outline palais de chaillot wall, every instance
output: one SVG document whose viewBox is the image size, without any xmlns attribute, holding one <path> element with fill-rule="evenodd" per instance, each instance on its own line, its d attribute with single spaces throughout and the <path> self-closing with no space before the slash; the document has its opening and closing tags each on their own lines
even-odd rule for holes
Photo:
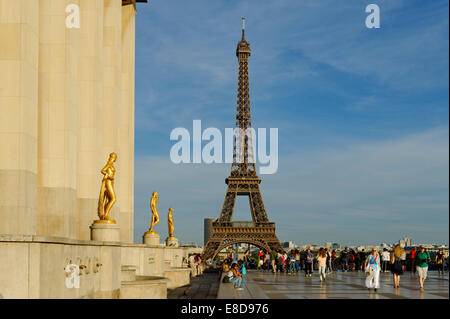
<svg viewBox="0 0 450 319">
<path fill-rule="evenodd" d="M 100 171 L 111 152 L 117 153 L 115 188 L 117 197 L 111 216 L 116 220 L 120 228 L 120 241 L 132 243 L 133 239 L 134 144 L 135 19 L 137 11 L 134 1 L 110 0 L 0 0 L 0 226 L 0 234 L 11 234 L 52 236 L 86 240 L 90 239 L 90 226 L 97 217 L 97 205 L 102 176 Z M 79 9 L 79 28 L 67 26 L 67 7 L 74 3 Z"/>
</svg>

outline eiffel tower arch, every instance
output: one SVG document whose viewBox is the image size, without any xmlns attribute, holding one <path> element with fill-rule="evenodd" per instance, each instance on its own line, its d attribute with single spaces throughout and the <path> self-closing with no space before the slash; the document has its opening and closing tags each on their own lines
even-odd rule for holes
<svg viewBox="0 0 450 319">
<path fill-rule="evenodd" d="M 269 251 L 274 250 L 278 251 L 283 249 L 275 233 L 275 223 L 269 221 L 259 187 L 261 180 L 256 173 L 252 135 L 248 133 L 251 126 L 248 61 L 251 52 L 249 43 L 245 39 L 245 21 L 243 17 L 242 38 L 237 46 L 236 53 L 239 65 L 236 119 L 235 125 L 238 130 L 234 137 L 233 150 L 233 160 L 230 175 L 225 181 L 227 188 L 220 216 L 213 222 L 212 233 L 203 251 L 203 259 L 213 258 L 223 249 L 236 243 L 247 243 L 255 245 Z M 232 218 L 237 196 L 248 196 L 252 221 L 232 221 Z"/>
</svg>

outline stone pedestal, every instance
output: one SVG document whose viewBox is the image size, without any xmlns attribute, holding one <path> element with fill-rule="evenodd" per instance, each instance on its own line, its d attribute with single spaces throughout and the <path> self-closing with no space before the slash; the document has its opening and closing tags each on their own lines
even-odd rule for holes
<svg viewBox="0 0 450 319">
<path fill-rule="evenodd" d="M 179 242 L 177 238 L 175 237 L 167 237 L 165 241 L 167 247 L 168 246 L 177 247 L 179 246 Z"/>
<path fill-rule="evenodd" d="M 119 242 L 120 240 L 120 229 L 118 225 L 117 224 L 107 223 L 97 223 L 95 222 L 90 226 L 91 230 L 91 240 L 100 241 L 108 241 Z"/>
<path fill-rule="evenodd" d="M 156 232 L 150 233 L 146 232 L 143 236 L 143 244 L 153 246 L 159 246 L 160 244 L 160 238 L 159 234 L 155 233 Z"/>
</svg>

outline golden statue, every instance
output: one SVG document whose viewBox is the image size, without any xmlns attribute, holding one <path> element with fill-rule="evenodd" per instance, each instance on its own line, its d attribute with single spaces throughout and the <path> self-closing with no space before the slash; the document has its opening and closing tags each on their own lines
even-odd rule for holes
<svg viewBox="0 0 450 319">
<path fill-rule="evenodd" d="M 114 224 L 117 222 L 109 217 L 109 213 L 112 207 L 116 201 L 116 197 L 114 189 L 114 181 L 115 169 L 113 165 L 117 158 L 117 153 L 111 153 L 109 157 L 108 161 L 104 167 L 101 172 L 104 176 L 102 181 L 99 199 L 98 204 L 98 215 L 100 219 L 95 221 L 95 223 L 109 223 Z"/>
<path fill-rule="evenodd" d="M 154 191 L 150 200 L 150 205 L 152 213 L 152 217 L 150 229 L 149 230 L 146 234 L 159 234 L 152 229 L 156 226 L 155 225 L 159 222 L 159 216 L 157 210 L 157 202 L 159 199 L 158 194 L 155 190 L 155 193 Z"/>
<path fill-rule="evenodd" d="M 169 238 L 174 238 L 173 234 L 174 232 L 174 221 L 172 211 L 173 213 L 173 208 L 169 208 L 168 217 L 168 230 Z"/>
</svg>

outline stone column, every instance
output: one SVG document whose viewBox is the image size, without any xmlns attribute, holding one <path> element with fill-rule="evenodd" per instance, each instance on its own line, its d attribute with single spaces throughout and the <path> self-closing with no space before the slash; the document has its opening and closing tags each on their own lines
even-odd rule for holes
<svg viewBox="0 0 450 319">
<path fill-rule="evenodd" d="M 37 135 L 38 64 L 39 26 L 39 2 L 34 0 L 0 0 L 0 114 L 0 234 L 36 234 L 36 196 L 37 166 Z"/>
<path fill-rule="evenodd" d="M 134 202 L 134 98 L 135 76 L 135 17 L 136 13 L 134 5 L 127 5 L 122 7 L 122 57 L 121 90 L 121 102 L 119 114 L 119 141 L 119 154 L 121 154 L 119 175 L 120 183 L 120 187 L 118 190 L 118 202 L 120 202 L 120 214 L 121 232 L 120 237 L 122 242 L 133 242 L 133 232 L 134 226 L 133 222 Z"/>
<path fill-rule="evenodd" d="M 101 116 L 102 133 L 102 160 L 104 165 L 111 152 L 115 152 L 118 156 L 117 161 L 115 166 L 117 170 L 115 178 L 115 189 L 118 199 L 110 213 L 111 218 L 115 219 L 118 225 L 120 225 L 120 207 L 122 204 L 120 200 L 120 190 L 122 162 L 124 157 L 118 147 L 118 119 L 120 110 L 121 92 L 121 56 L 122 0 L 104 0 L 103 25 L 103 96 Z"/>
<path fill-rule="evenodd" d="M 90 240 L 90 226 L 97 217 L 98 200 L 102 176 L 100 171 L 108 158 L 103 157 L 102 142 L 102 109 L 103 85 L 103 0 L 80 0 L 80 19 L 81 23 L 80 34 L 79 94 L 78 152 L 77 183 L 77 239 Z"/>
<path fill-rule="evenodd" d="M 65 9 L 68 4 L 79 4 L 79 0 L 39 0 L 39 42 L 39 63 L 38 146 L 38 169 L 37 234 L 42 235 L 76 238 L 76 187 L 77 169 L 78 97 L 78 87 L 79 29 L 72 29 L 66 28 L 66 14 Z"/>
</svg>

